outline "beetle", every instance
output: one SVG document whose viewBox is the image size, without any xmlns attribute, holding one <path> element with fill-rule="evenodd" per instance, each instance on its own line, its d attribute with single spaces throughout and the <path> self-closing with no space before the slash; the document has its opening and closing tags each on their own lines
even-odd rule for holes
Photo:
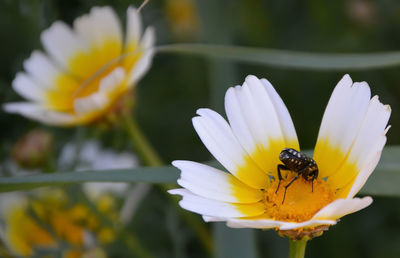
<svg viewBox="0 0 400 258">
<path fill-rule="evenodd" d="M 277 169 L 279 181 L 278 186 L 275 193 L 277 193 L 279 189 L 282 178 L 281 170 L 289 170 L 298 174 L 285 186 L 285 190 L 283 199 L 282 204 L 283 204 L 285 199 L 287 188 L 296 180 L 301 176 L 307 181 L 312 181 L 312 193 L 313 191 L 313 182 L 318 176 L 318 166 L 314 160 L 303 153 L 291 148 L 286 148 L 281 151 L 279 156 L 279 160 L 284 164 L 278 164 Z"/>
</svg>

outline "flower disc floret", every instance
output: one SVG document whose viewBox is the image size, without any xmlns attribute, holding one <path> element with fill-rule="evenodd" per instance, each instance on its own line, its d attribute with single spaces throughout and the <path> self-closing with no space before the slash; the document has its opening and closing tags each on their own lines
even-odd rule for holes
<svg viewBox="0 0 400 258">
<path fill-rule="evenodd" d="M 304 178 L 300 178 L 293 182 L 287 189 L 285 200 L 283 201 L 285 189 L 283 186 L 287 185 L 294 178 L 295 174 L 293 174 L 281 180 L 281 185 L 276 193 L 279 181 L 274 182 L 264 193 L 264 201 L 266 208 L 266 216 L 275 220 L 293 222 L 302 222 L 310 219 L 321 209 L 330 203 L 334 200 L 334 190 L 323 180 L 319 179 L 314 181 L 313 186 L 312 186 L 310 181 L 306 181 Z"/>
</svg>

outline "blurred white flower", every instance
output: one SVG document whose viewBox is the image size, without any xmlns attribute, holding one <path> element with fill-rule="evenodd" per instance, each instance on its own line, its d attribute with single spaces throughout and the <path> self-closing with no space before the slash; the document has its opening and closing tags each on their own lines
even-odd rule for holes
<svg viewBox="0 0 400 258">
<path fill-rule="evenodd" d="M 109 150 L 102 149 L 99 142 L 91 140 L 83 143 L 80 151 L 78 157 L 75 157 L 77 148 L 75 144 L 71 143 L 67 144 L 62 150 L 59 160 L 59 167 L 65 167 L 72 163 L 76 162 L 76 171 L 96 170 L 119 169 L 123 169 L 134 168 L 138 166 L 138 160 L 136 156 L 128 152 L 116 152 Z M 129 186 L 127 183 L 87 183 L 83 184 L 83 190 L 92 200 L 96 200 L 104 194 L 109 193 L 116 194 L 120 196 L 126 193 Z"/>
<path fill-rule="evenodd" d="M 4 107 L 7 112 L 18 113 L 24 116 L 50 125 L 67 126 L 86 124 L 96 121 L 108 113 L 121 97 L 131 90 L 135 84 L 145 73 L 149 68 L 153 54 L 153 48 L 155 36 L 152 28 L 147 28 L 141 38 L 142 30 L 141 20 L 135 8 L 129 7 L 127 11 L 127 19 L 125 36 L 116 14 L 111 7 L 93 7 L 89 13 L 78 18 L 74 21 L 72 28 L 61 21 L 57 21 L 40 35 L 45 52 L 36 49 L 24 63 L 25 72 L 18 73 L 12 84 L 15 91 L 29 102 L 7 103 Z"/>
</svg>

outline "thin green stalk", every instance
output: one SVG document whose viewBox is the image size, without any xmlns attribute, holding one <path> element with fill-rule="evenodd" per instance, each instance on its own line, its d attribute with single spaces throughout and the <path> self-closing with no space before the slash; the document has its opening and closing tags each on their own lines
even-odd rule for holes
<svg viewBox="0 0 400 258">
<path fill-rule="evenodd" d="M 163 164 L 162 160 L 143 134 L 135 120 L 134 120 L 132 115 L 127 114 L 123 116 L 123 120 L 126 130 L 128 133 L 137 155 L 138 155 L 143 164 L 150 166 L 162 166 Z"/>
<path fill-rule="evenodd" d="M 308 240 L 300 240 L 296 241 L 289 238 L 289 258 L 304 258 L 305 254 L 306 245 Z"/>
<path fill-rule="evenodd" d="M 149 166 L 160 166 L 164 165 L 162 160 L 141 131 L 138 125 L 135 120 L 131 114 L 125 114 L 123 118 L 123 123 L 137 154 L 144 165 Z M 212 254 L 213 250 L 212 238 L 210 233 L 201 221 L 190 213 L 182 209 L 177 209 L 180 215 L 188 225 L 190 225 L 199 238 L 202 243 L 210 254 Z M 174 185 L 161 185 L 160 187 L 162 192 L 165 193 L 170 189 L 174 187 Z M 173 203 L 177 203 L 179 198 L 166 193 L 167 198 Z"/>
</svg>

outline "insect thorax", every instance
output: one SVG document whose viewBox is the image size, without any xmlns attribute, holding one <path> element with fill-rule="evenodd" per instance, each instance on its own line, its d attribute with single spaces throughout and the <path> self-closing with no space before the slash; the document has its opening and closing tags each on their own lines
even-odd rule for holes
<svg viewBox="0 0 400 258">
<path fill-rule="evenodd" d="M 309 174 L 310 173 L 318 169 L 317 165 L 313 159 L 302 153 L 294 149 L 288 148 L 284 148 L 286 149 L 282 150 L 279 156 L 280 161 L 293 172 L 298 172 L 302 171 L 303 175 Z"/>
</svg>

